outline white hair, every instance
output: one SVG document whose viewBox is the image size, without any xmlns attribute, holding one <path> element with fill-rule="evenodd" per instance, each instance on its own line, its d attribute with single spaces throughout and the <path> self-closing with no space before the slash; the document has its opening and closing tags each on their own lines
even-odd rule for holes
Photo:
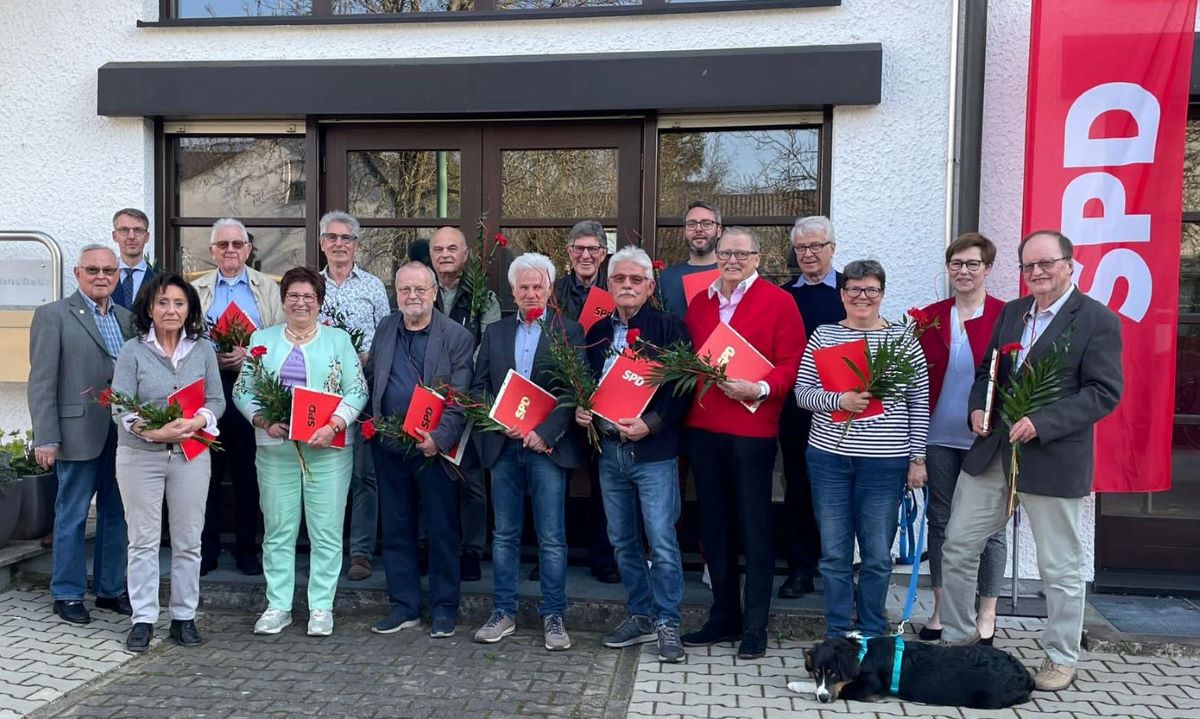
<svg viewBox="0 0 1200 719">
<path fill-rule="evenodd" d="M 85 245 L 80 249 L 76 265 L 82 267 L 84 253 L 85 254 L 92 251 L 103 251 L 108 253 L 113 256 L 115 262 L 117 258 L 117 254 L 111 246 L 103 244 L 92 243 Z"/>
<path fill-rule="evenodd" d="M 437 283 L 436 276 L 432 268 L 420 261 L 409 261 L 399 267 L 396 272 L 395 281 L 398 285 L 400 273 L 406 270 L 423 270 L 429 276 L 431 284 L 435 286 Z"/>
<path fill-rule="evenodd" d="M 553 262 L 544 254 L 533 252 L 526 252 L 515 258 L 509 266 L 507 276 L 510 286 L 516 288 L 518 273 L 529 270 L 535 270 L 544 274 L 548 279 L 548 286 L 552 286 L 556 278 L 556 271 Z"/>
<path fill-rule="evenodd" d="M 651 259 L 647 253 L 641 248 L 635 245 L 627 245 L 618 251 L 610 258 L 608 268 L 608 276 L 611 277 L 615 270 L 617 264 L 623 262 L 631 262 L 636 264 L 642 268 L 647 279 L 653 279 L 653 264 Z"/>
<path fill-rule="evenodd" d="M 217 243 L 217 236 L 220 229 L 227 227 L 233 227 L 239 230 L 243 241 L 250 242 L 246 227 L 241 221 L 233 218 L 222 218 L 213 223 L 210 235 L 210 245 Z"/>
<path fill-rule="evenodd" d="M 326 212 L 320 219 L 319 224 L 321 234 L 325 234 L 328 230 L 330 224 L 336 222 L 346 225 L 350 230 L 350 234 L 357 238 L 360 234 L 361 229 L 359 221 L 353 216 L 343 211 L 337 210 Z"/>
<path fill-rule="evenodd" d="M 797 236 L 809 231 L 820 231 L 824 233 L 826 241 L 836 244 L 833 225 L 827 217 L 819 215 L 804 217 L 797 219 L 790 234 L 790 240 L 795 240 Z"/>
</svg>

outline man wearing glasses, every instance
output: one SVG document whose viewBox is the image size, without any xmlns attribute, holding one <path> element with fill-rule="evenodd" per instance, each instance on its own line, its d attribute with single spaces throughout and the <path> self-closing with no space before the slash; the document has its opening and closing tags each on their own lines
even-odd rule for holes
<svg viewBox="0 0 1200 719">
<path fill-rule="evenodd" d="M 326 280 L 325 300 L 321 310 L 320 321 L 334 323 L 336 314 L 344 322 L 347 330 L 360 332 L 363 338 L 359 361 L 365 365 L 373 341 L 376 327 L 391 312 L 388 297 L 382 281 L 355 263 L 360 241 L 360 225 L 356 218 L 342 211 L 330 211 L 320 218 L 320 247 L 327 263 L 321 274 Z M 374 550 L 378 517 L 378 500 L 376 478 L 370 451 L 363 442 L 357 424 L 352 424 L 347 430 L 347 438 L 353 446 L 354 460 L 351 482 L 350 566 L 346 577 L 356 581 L 368 578 L 372 570 L 370 558 Z"/>
<path fill-rule="evenodd" d="M 766 631 L 772 590 L 774 559 L 770 514 L 773 472 L 781 409 L 791 394 L 806 341 L 803 322 L 794 302 L 784 290 L 758 277 L 761 243 L 751 228 L 728 227 L 720 239 L 716 253 L 720 276 L 707 290 L 697 295 L 689 305 L 684 321 L 694 344 L 701 347 L 720 322 L 728 324 L 775 367 L 759 382 L 733 376 L 693 403 L 687 418 L 687 452 L 696 486 L 701 534 L 712 581 L 713 602 L 707 622 L 700 629 L 682 637 L 684 646 L 704 646 L 740 638 L 738 658 L 751 659 L 763 656 L 767 643 Z M 739 568 L 739 544 L 745 556 L 746 576 L 743 605 Z M 753 412 L 744 403 L 755 405 Z"/>
<path fill-rule="evenodd" d="M 221 483 L 228 466 L 234 493 L 235 560 L 238 568 L 244 575 L 262 575 L 257 534 L 260 516 L 258 482 L 255 466 L 255 430 L 240 412 L 225 412 L 218 422 L 224 451 L 212 453 L 212 470 L 202 542 L 201 576 L 217 568 L 221 541 Z M 285 319 L 278 283 L 246 265 L 252 250 L 252 244 L 244 225 L 236 219 L 222 217 L 212 225 L 209 248 L 215 268 L 193 281 L 207 320 L 214 323 L 233 302 L 247 315 L 258 329 L 282 323 Z M 217 353 L 227 407 L 233 407 L 232 391 L 245 356 L 246 348 L 238 347 L 227 353 Z"/>
<path fill-rule="evenodd" d="M 682 318 L 686 312 L 687 305 L 682 278 L 686 275 L 718 268 L 715 252 L 722 230 L 722 220 L 720 210 L 707 202 L 699 201 L 690 204 L 685 215 L 684 234 L 689 255 L 688 260 L 663 270 L 660 277 L 662 294 L 666 310 Z"/>
<path fill-rule="evenodd" d="M 144 282 L 154 277 L 155 273 L 145 258 L 145 249 L 150 237 L 148 231 L 149 221 L 146 213 L 134 208 L 124 208 L 114 213 L 112 238 L 118 247 L 120 256 L 120 275 L 112 296 L 114 302 L 126 309 L 131 309 L 137 294 Z"/>
<path fill-rule="evenodd" d="M 1007 427 L 996 412 L 985 429 L 989 362 L 980 363 L 968 402 L 970 426 L 976 437 L 962 464 L 943 550 L 944 578 L 942 620 L 945 643 L 976 643 L 979 639 L 973 614 L 980 554 L 989 537 L 1007 525 L 1011 446 L 1020 445 L 1017 499 L 1027 518 L 1038 548 L 1037 561 L 1046 594 L 1048 618 L 1042 641 L 1046 657 L 1035 677 L 1035 687 L 1042 691 L 1061 691 L 1073 682 L 1080 653 L 1085 603 L 1084 550 L 1078 527 L 1084 501 L 1092 488 L 1094 425 L 1117 407 L 1123 388 L 1121 322 L 1113 311 L 1073 287 L 1073 244 L 1060 232 L 1042 229 L 1024 238 L 1018 247 L 1022 274 L 1032 295 L 1008 302 L 1002 309 L 984 357 L 1004 346 L 1019 342 L 1019 349 L 1002 354 L 998 376 L 1000 388 L 1008 386 L 1014 367 L 1042 361 L 1056 342 L 1066 347 L 1057 399 Z"/>
<path fill-rule="evenodd" d="M 814 583 L 821 554 L 818 524 L 814 515 L 812 494 L 805 457 L 813 413 L 799 408 L 793 401 L 786 401 L 782 410 L 779 437 L 785 484 L 785 509 L 793 525 L 786 532 L 786 553 L 789 575 L 780 587 L 778 596 L 785 599 L 799 598 L 815 591 Z M 845 308 L 838 291 L 841 274 L 833 269 L 832 261 L 836 246 L 833 224 L 824 215 L 799 218 L 790 232 L 791 247 L 800 270 L 800 278 L 784 282 L 784 288 L 793 298 L 802 318 L 806 340 L 818 326 L 839 322 L 845 318 Z"/>
<path fill-rule="evenodd" d="M 91 244 L 82 247 L 74 273 L 80 289 L 69 297 L 42 306 L 35 310 L 30 329 L 30 371 L 27 388 L 36 461 L 44 470 L 57 472 L 59 490 L 56 498 L 51 586 L 55 613 L 68 623 L 85 624 L 92 620 L 83 600 L 87 585 L 85 526 L 91 500 L 95 495 L 97 512 L 93 566 L 93 586 L 96 607 L 132 615 L 126 588 L 127 531 L 122 502 L 115 477 L 116 430 L 109 411 L 94 401 L 95 393 L 111 385 L 116 357 L 126 338 L 132 334 L 130 312 L 110 300 L 118 275 L 118 259 L 110 246 Z"/>
</svg>

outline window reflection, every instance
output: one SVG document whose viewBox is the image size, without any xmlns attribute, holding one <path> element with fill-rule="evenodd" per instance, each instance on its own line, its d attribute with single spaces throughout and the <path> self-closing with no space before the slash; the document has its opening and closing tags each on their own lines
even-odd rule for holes
<svg viewBox="0 0 1200 719">
<path fill-rule="evenodd" d="M 176 137 L 174 177 L 178 195 L 178 214 L 182 216 L 203 217 L 303 217 L 305 209 L 305 147 L 303 138 L 241 137 Z"/>
<path fill-rule="evenodd" d="M 369 14 L 392 13 L 428 12 L 447 12 L 468 11 L 474 9 L 474 0 L 334 0 L 333 7 L 334 14 Z"/>
<path fill-rule="evenodd" d="M 617 216 L 618 150 L 610 148 L 585 149 L 505 150 L 501 152 L 501 198 L 502 216 L 506 218 L 601 218 Z"/>
<path fill-rule="evenodd" d="M 357 151 L 348 153 L 348 176 L 349 212 L 357 217 L 436 218 L 458 217 L 460 210 L 461 188 L 461 153 L 456 150 L 401 150 L 397 151 Z"/>
<path fill-rule="evenodd" d="M 275 16 L 308 15 L 312 13 L 312 0 L 177 0 L 174 18 L 224 18 L 258 16 Z"/>
</svg>

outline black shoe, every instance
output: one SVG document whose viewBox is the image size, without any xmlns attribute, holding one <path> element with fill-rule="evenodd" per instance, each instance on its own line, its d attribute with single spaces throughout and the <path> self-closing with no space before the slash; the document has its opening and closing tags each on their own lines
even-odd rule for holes
<svg viewBox="0 0 1200 719">
<path fill-rule="evenodd" d="M 942 633 L 942 629 L 931 629 L 927 627 L 922 627 L 918 634 L 918 638 L 923 641 L 937 641 L 941 639 Z"/>
<path fill-rule="evenodd" d="M 616 584 L 622 582 L 621 577 L 617 568 L 613 566 L 605 566 L 601 567 L 595 567 L 591 569 L 591 573 L 594 578 L 602 583 L 609 584 Z"/>
<path fill-rule="evenodd" d="M 767 643 L 765 634 L 746 634 L 739 647 L 737 655 L 737 659 L 748 660 L 764 657 Z"/>
<path fill-rule="evenodd" d="M 250 576 L 259 576 L 263 574 L 263 566 L 255 553 L 244 553 L 236 555 L 235 560 L 237 568 L 243 575 Z"/>
<path fill-rule="evenodd" d="M 740 632 L 732 631 L 725 631 L 707 624 L 706 624 L 698 630 L 682 636 L 681 640 L 684 646 L 706 646 L 722 642 L 732 641 L 736 641 L 741 638 Z"/>
<path fill-rule="evenodd" d="M 169 635 L 176 643 L 182 646 L 196 646 L 202 643 L 203 640 L 195 624 L 194 620 L 171 620 L 170 626 Z"/>
<path fill-rule="evenodd" d="M 150 642 L 153 635 L 153 624 L 149 623 L 140 622 L 134 624 L 129 632 L 126 641 L 126 647 L 128 651 L 138 653 L 146 651 L 149 647 Z"/>
<path fill-rule="evenodd" d="M 81 600 L 54 600 L 53 611 L 64 620 L 70 623 L 79 624 L 86 624 L 92 621 L 90 614 Z"/>
<path fill-rule="evenodd" d="M 478 554 L 472 551 L 462 552 L 460 559 L 460 581 L 473 582 L 481 580 L 481 573 L 480 558 Z"/>
<path fill-rule="evenodd" d="M 116 597 L 97 597 L 95 601 L 95 606 L 99 609 L 104 609 L 112 611 L 122 615 L 131 616 L 133 612 L 129 598 L 126 593 Z"/>
<path fill-rule="evenodd" d="M 800 575 L 791 575 L 783 582 L 778 591 L 778 597 L 782 599 L 798 599 L 815 592 L 815 586 L 812 578 Z"/>
<path fill-rule="evenodd" d="M 204 576 L 218 567 L 218 554 L 202 554 L 202 557 L 200 565 L 200 576 Z"/>
</svg>

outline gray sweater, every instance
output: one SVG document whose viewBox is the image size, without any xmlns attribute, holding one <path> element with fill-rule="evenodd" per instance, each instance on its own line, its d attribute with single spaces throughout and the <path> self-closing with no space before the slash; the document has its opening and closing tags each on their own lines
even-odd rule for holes
<svg viewBox="0 0 1200 719">
<path fill-rule="evenodd" d="M 164 408 L 167 396 L 199 379 L 205 379 L 205 407 L 219 419 L 226 408 L 220 375 L 214 350 L 207 341 L 200 340 L 182 360 L 178 368 L 173 368 L 171 362 L 139 337 L 135 337 L 124 344 L 117 358 L 112 384 L 115 391 Z M 171 448 L 169 444 L 151 442 L 126 431 L 123 420 L 128 413 L 114 412 L 114 420 L 117 424 L 119 445 L 146 450 L 165 450 Z"/>
</svg>

